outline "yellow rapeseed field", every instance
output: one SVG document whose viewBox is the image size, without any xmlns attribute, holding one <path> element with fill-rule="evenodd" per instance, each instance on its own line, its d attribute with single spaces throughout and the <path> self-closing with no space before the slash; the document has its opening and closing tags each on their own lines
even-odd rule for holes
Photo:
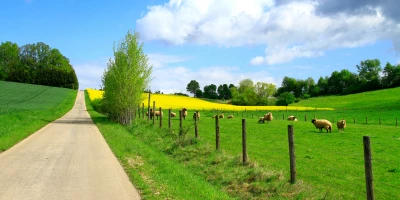
<svg viewBox="0 0 400 200">
<path fill-rule="evenodd" d="M 211 110 L 215 109 L 222 110 L 234 110 L 238 111 L 243 110 L 266 110 L 270 111 L 275 110 L 297 110 L 299 111 L 316 109 L 311 107 L 304 107 L 282 106 L 240 106 L 225 104 L 214 103 L 202 100 L 197 98 L 181 96 L 176 95 L 158 94 L 150 94 L 150 106 L 153 107 L 153 101 L 157 102 L 156 103 L 156 108 L 162 107 L 164 109 L 172 108 L 173 109 L 180 109 L 185 108 L 191 110 Z M 87 89 L 89 96 L 91 100 L 98 98 L 102 98 L 103 92 L 104 91 L 100 91 L 91 89 Z M 143 94 L 143 102 L 146 108 L 148 104 L 148 94 L 147 93 Z M 328 108 L 317 108 L 320 110 L 332 110 L 334 109 Z"/>
<path fill-rule="evenodd" d="M 103 94 L 104 92 L 102 91 L 88 88 L 85 90 L 88 92 L 89 98 L 92 102 L 95 99 L 99 99 L 103 98 Z"/>
</svg>

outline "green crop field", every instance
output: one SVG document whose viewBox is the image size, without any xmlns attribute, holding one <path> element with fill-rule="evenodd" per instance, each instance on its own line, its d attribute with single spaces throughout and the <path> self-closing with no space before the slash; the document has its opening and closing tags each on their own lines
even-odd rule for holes
<svg viewBox="0 0 400 200">
<path fill-rule="evenodd" d="M 216 187 L 220 188 L 234 198 L 252 198 L 295 199 L 365 199 L 366 195 L 363 147 L 363 136 L 370 136 L 372 150 L 375 199 L 396 199 L 400 197 L 400 127 L 396 126 L 396 118 L 400 117 L 398 98 L 394 94 L 399 92 L 400 88 L 384 90 L 345 96 L 320 97 L 295 104 L 295 106 L 326 107 L 333 107 L 335 111 L 273 111 L 274 119 L 270 124 L 264 123 L 257 123 L 257 119 L 268 111 L 252 111 L 246 112 L 222 111 L 225 115 L 225 119 L 220 119 L 220 151 L 215 151 L 215 119 L 211 118 L 216 113 L 212 111 L 201 111 L 201 118 L 199 124 L 199 140 L 194 139 L 194 121 L 192 117 L 194 111 L 190 111 L 187 119 L 183 121 L 183 126 L 188 132 L 182 136 L 177 135 L 179 128 L 179 118 L 172 118 L 172 133 L 167 131 L 168 123 L 166 115 L 168 111 L 164 109 L 163 128 L 159 129 L 159 121 L 154 125 L 145 119 L 139 120 L 138 125 L 134 128 L 126 130 L 139 140 L 170 157 L 176 160 L 197 176 L 201 176 Z M 246 118 L 247 130 L 247 148 L 249 160 L 257 169 L 243 169 L 236 165 L 227 165 L 220 161 L 215 161 L 215 152 L 222 152 L 231 158 L 240 158 L 242 149 L 241 136 L 241 124 L 242 118 Z M 297 172 L 297 183 L 293 186 L 288 185 L 289 178 L 288 125 L 294 125 Z M 332 133 L 319 132 L 310 121 L 315 117 L 319 119 L 323 118 L 335 122 L 340 119 L 346 119 L 347 127 L 344 132 L 338 132 L 334 122 Z M 272 176 L 261 181 L 256 178 L 248 178 L 248 174 L 262 170 Z M 300 121 L 294 122 L 285 120 L 288 115 L 296 115 Z M 186 140 L 191 142 L 184 147 L 176 148 L 176 143 L 181 143 Z M 227 114 L 233 114 L 235 118 L 230 120 L 226 118 Z M 236 167 L 246 172 L 240 173 L 235 172 Z M 220 168 L 216 165 L 226 165 Z"/>
<path fill-rule="evenodd" d="M 0 81 L 0 125 L 0 152 L 4 151 L 42 127 L 65 114 L 65 113 L 71 109 L 75 101 L 77 91 L 69 89 L 35 85 Z"/>
</svg>

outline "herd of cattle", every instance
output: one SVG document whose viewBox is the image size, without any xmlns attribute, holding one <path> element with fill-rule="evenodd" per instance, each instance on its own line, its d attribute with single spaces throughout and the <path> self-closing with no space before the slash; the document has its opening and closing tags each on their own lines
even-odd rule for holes
<svg viewBox="0 0 400 200">
<path fill-rule="evenodd" d="M 325 119 L 314 119 L 311 121 L 314 125 L 314 126 L 322 132 L 322 129 L 326 129 L 326 132 L 332 132 L 332 123 L 329 121 Z M 269 124 L 273 119 L 272 113 L 270 112 L 258 119 L 258 123 L 265 123 L 266 120 Z M 337 122 L 337 127 L 339 132 L 343 132 L 346 127 L 346 122 L 345 120 L 341 120 Z M 150 118 L 152 119 L 154 116 L 157 117 L 157 121 L 159 116 L 163 116 L 163 112 L 157 111 L 153 111 L 153 109 L 150 109 Z M 187 118 L 188 112 L 186 108 L 183 108 L 181 111 L 183 120 Z M 200 118 L 200 112 L 196 111 L 193 115 L 193 119 L 195 119 L 199 120 Z M 289 116 L 286 120 L 293 121 L 298 121 L 297 117 L 293 116 Z M 224 118 L 224 114 L 223 113 L 221 114 L 212 116 L 212 118 Z M 172 112 L 171 113 L 171 117 L 177 117 L 176 113 Z M 226 118 L 231 119 L 235 117 L 232 115 L 228 115 Z M 148 116 L 148 112 L 146 112 L 146 116 Z"/>
</svg>

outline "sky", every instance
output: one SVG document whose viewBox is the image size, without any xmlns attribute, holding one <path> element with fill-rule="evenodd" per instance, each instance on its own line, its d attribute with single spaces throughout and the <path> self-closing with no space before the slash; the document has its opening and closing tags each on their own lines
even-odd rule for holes
<svg viewBox="0 0 400 200">
<path fill-rule="evenodd" d="M 116 1 L 97 0 L 0 0 L 0 42 L 10 41 L 22 45 L 43 42 L 53 48 L 57 48 L 69 59 L 77 74 L 81 89 L 92 88 L 98 89 L 102 86 L 101 79 L 108 62 L 113 56 L 113 49 L 129 31 L 138 31 L 144 50 L 153 68 L 150 90 L 167 94 L 179 92 L 187 93 L 186 86 L 192 80 L 198 81 L 202 90 L 206 85 L 237 84 L 242 80 L 249 78 L 255 82 L 273 83 L 279 88 L 285 76 L 297 79 L 306 79 L 311 76 L 317 83 L 319 77 L 331 76 L 332 72 L 344 69 L 357 73 L 356 65 L 367 59 L 379 59 L 383 68 L 387 62 L 394 64 L 400 63 L 400 14 L 397 0 L 350 0 L 346 1 L 328 0 L 123 0 Z"/>
</svg>

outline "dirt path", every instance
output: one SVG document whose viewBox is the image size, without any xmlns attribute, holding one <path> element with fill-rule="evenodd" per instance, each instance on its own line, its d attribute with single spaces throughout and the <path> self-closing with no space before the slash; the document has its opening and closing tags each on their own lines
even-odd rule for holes
<svg viewBox="0 0 400 200">
<path fill-rule="evenodd" d="M 84 99 L 84 93 L 79 91 L 75 104 L 72 110 L 61 118 L 49 124 L 29 137 L 10 149 L 0 154 L 0 200 L 37 199 L 134 199 L 140 199 L 140 196 L 129 180 L 123 169 L 116 158 L 113 154 L 99 131 L 92 121 L 86 110 Z"/>
</svg>

